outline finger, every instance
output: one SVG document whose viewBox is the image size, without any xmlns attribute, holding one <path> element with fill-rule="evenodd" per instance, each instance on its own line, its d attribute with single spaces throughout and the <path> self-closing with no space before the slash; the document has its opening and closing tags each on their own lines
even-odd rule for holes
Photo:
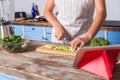
<svg viewBox="0 0 120 80">
<path fill-rule="evenodd" d="M 54 36 L 57 38 L 57 37 L 56 33 Z"/>
<path fill-rule="evenodd" d="M 81 41 L 77 39 L 73 41 L 74 43 L 73 42 L 71 46 L 73 47 L 71 47 L 73 51 L 78 50 L 76 49 L 80 46 L 81 42 Z"/>
<path fill-rule="evenodd" d="M 74 46 L 74 51 L 77 50 L 77 49 L 81 44 L 80 40 L 79 42 L 76 42 Z"/>
<path fill-rule="evenodd" d="M 62 33 L 59 33 L 56 38 L 59 40 L 62 40 L 64 37 Z"/>
<path fill-rule="evenodd" d="M 54 33 L 55 37 L 59 40 L 59 34 L 58 33 Z"/>
<path fill-rule="evenodd" d="M 62 34 L 60 33 L 57 37 L 58 40 L 61 40 L 62 38 Z"/>
<path fill-rule="evenodd" d="M 59 40 L 58 37 L 58 35 L 55 35 L 55 37 L 58 41 Z"/>
<path fill-rule="evenodd" d="M 75 38 L 75 39 L 71 41 L 70 46 L 71 44 L 72 51 L 74 48 L 74 46 L 78 40 Z"/>
<path fill-rule="evenodd" d="M 75 51 L 76 49 L 77 42 L 75 42 L 75 44 L 73 46 L 72 50 Z"/>
<path fill-rule="evenodd" d="M 80 43 L 82 44 L 78 47 L 80 48 L 84 46 L 86 44 L 83 42 Z"/>
</svg>

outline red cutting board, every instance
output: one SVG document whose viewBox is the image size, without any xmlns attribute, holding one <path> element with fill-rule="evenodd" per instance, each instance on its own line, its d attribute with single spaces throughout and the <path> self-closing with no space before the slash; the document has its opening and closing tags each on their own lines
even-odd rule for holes
<svg viewBox="0 0 120 80">
<path fill-rule="evenodd" d="M 39 46 L 36 50 L 38 52 L 46 53 L 51 54 L 60 54 L 65 55 L 73 56 L 77 55 L 73 52 L 71 52 L 60 50 L 56 50 L 47 48 L 45 45 L 41 45 L 43 46 Z M 55 44 L 55 46 L 56 46 L 56 45 Z"/>
</svg>

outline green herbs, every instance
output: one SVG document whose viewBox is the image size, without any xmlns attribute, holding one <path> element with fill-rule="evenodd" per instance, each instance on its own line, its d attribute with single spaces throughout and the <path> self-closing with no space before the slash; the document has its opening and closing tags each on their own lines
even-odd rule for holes
<svg viewBox="0 0 120 80">
<path fill-rule="evenodd" d="M 105 40 L 105 39 L 101 37 L 96 37 L 98 38 L 94 38 L 91 40 L 89 45 L 93 47 L 98 46 L 105 46 L 110 44 L 108 40 Z"/>
<path fill-rule="evenodd" d="M 7 36 L 2 39 L 0 37 L 0 42 L 11 42 L 16 43 L 17 42 L 21 42 L 22 40 L 21 36 L 12 35 L 11 37 Z"/>
<path fill-rule="evenodd" d="M 59 50 L 66 51 L 70 52 L 71 50 L 70 46 L 56 46 L 50 45 L 46 45 L 47 48 L 55 50 Z"/>
<path fill-rule="evenodd" d="M 0 40 L 0 47 L 4 50 L 11 52 L 20 52 L 21 51 L 27 46 L 25 42 L 25 39 L 21 39 L 23 38 L 21 36 L 13 35 L 9 37 L 7 36 L 2 39 L 1 37 Z"/>
</svg>

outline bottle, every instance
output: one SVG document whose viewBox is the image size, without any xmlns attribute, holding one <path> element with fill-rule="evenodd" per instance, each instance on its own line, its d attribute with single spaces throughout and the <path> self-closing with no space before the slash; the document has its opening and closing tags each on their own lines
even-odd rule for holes
<svg viewBox="0 0 120 80">
<path fill-rule="evenodd" d="M 38 9 L 38 5 L 35 5 L 35 18 L 39 18 L 40 16 L 39 10 Z"/>
<path fill-rule="evenodd" d="M 33 18 L 35 18 L 35 3 L 33 3 L 31 11 L 32 17 Z"/>
</svg>

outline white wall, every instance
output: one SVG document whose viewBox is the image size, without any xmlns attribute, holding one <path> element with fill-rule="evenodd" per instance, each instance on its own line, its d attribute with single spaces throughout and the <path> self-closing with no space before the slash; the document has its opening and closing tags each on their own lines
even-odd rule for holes
<svg viewBox="0 0 120 80">
<path fill-rule="evenodd" d="M 15 11 L 23 11 L 27 12 L 28 15 L 31 15 L 31 10 L 32 4 L 33 2 L 37 4 L 39 7 L 39 11 L 41 15 L 42 16 L 43 16 L 43 12 L 45 4 L 47 0 L 33 0 L 35 1 L 31 0 L 15 0 Z M 120 0 L 106 0 L 107 12 L 107 16 L 106 20 L 120 20 L 120 4 L 119 6 Z"/>
<path fill-rule="evenodd" d="M 105 19 L 110 20 L 120 20 L 120 0 L 106 0 L 107 14 L 107 18 Z"/>
<path fill-rule="evenodd" d="M 43 16 L 44 7 L 46 3 L 47 0 L 15 0 L 15 11 L 24 11 L 29 15 L 31 15 L 31 10 L 33 2 L 34 3 L 38 5 L 38 8 L 41 16 Z"/>
<path fill-rule="evenodd" d="M 1 16 L 5 18 L 6 20 L 10 20 L 8 19 L 13 20 L 14 20 L 14 9 L 15 11 L 14 7 L 15 9 L 14 0 L 0 0 L 0 19 L 1 17 Z"/>
<path fill-rule="evenodd" d="M 14 0 L 10 0 L 10 20 L 14 20 L 14 15 L 15 9 Z"/>
</svg>

